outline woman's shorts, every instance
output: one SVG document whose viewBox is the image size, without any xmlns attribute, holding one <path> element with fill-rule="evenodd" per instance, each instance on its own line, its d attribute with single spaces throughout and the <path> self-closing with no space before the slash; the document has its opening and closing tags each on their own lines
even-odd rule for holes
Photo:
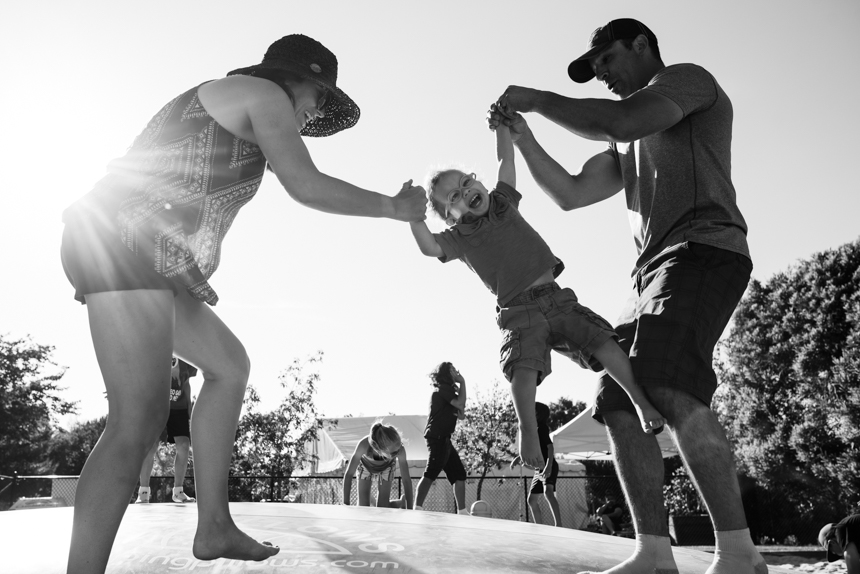
<svg viewBox="0 0 860 574">
<path fill-rule="evenodd" d="M 599 315 L 578 303 L 575 293 L 569 288 L 561 289 L 555 282 L 531 289 L 516 297 L 514 301 L 528 300 L 527 302 L 498 309 L 497 322 L 502 334 L 500 354 L 500 366 L 508 381 L 512 380 L 514 370 L 519 367 L 526 367 L 538 372 L 537 384 L 551 373 L 551 349 L 577 363 L 580 367 L 600 372 L 604 368 L 593 356 L 594 352 L 609 340 L 617 338 L 610 324 Z M 527 296 L 536 291 L 538 296 L 532 298 Z"/>
<path fill-rule="evenodd" d="M 428 458 L 423 476 L 431 480 L 435 480 L 444 469 L 448 482 L 453 485 L 456 482 L 467 478 L 466 472 L 458 453 L 450 440 L 450 436 L 437 438 L 438 437 L 424 437 L 428 448 Z"/>
<path fill-rule="evenodd" d="M 190 437 L 189 412 L 185 409 L 171 409 L 165 429 L 166 435 L 164 442 L 175 443 L 175 437 Z"/>
<path fill-rule="evenodd" d="M 686 242 L 665 251 L 646 264 L 636 276 L 633 292 L 623 311 L 616 329 L 621 347 L 629 356 L 637 383 L 644 388 L 655 387 L 670 387 L 690 393 L 709 406 L 718 382 L 712 364 L 714 346 L 721 336 L 745 290 L 752 272 L 752 262 L 742 254 L 698 243 Z M 602 413 L 616 410 L 635 411 L 626 392 L 605 372 L 600 379 L 594 400 L 593 418 L 603 423 Z"/>
<path fill-rule="evenodd" d="M 162 290 L 171 290 L 176 297 L 180 285 L 160 275 L 122 243 L 119 231 L 110 219 L 96 212 L 87 214 L 75 213 L 70 210 L 64 217 L 65 225 L 62 242 L 61 253 L 62 264 L 67 277 L 75 289 L 75 299 L 85 304 L 84 296 L 91 293 L 145 289 Z"/>
<path fill-rule="evenodd" d="M 553 459 L 550 474 L 545 480 L 541 479 L 539 473 L 535 473 L 532 482 L 530 492 L 532 494 L 542 494 L 544 491 L 544 485 L 555 488 L 559 471 L 559 464 Z"/>
</svg>

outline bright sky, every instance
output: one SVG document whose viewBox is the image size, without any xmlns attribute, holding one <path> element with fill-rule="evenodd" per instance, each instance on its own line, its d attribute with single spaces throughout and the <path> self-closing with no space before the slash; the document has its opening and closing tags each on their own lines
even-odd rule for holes
<svg viewBox="0 0 860 574">
<path fill-rule="evenodd" d="M 695 62 L 713 73 L 734 104 L 733 177 L 741 209 L 748 223 L 755 278 L 763 281 L 798 260 L 858 238 L 860 198 L 857 182 L 860 75 L 858 37 L 860 2 L 783 0 L 552 2 L 435 0 L 431 2 L 329 0 L 325 4 L 279 0 L 241 2 L 152 0 L 142 3 L 52 0 L 5 5 L 0 30 L 0 57 L 5 78 L 0 96 L 7 134 L 1 143 L 6 201 L 0 213 L 0 235 L 5 273 L 0 289 L 0 332 L 55 346 L 57 363 L 68 366 L 66 398 L 79 400 L 82 421 L 106 414 L 102 383 L 90 341 L 85 307 L 75 302 L 60 263 L 61 211 L 100 179 L 109 160 L 121 155 L 161 105 L 194 85 L 259 61 L 270 43 L 288 33 L 304 33 L 322 42 L 339 57 L 341 86 L 362 108 L 359 125 L 331 138 L 305 140 L 318 167 L 325 173 L 392 196 L 409 177 L 421 183 L 430 167 L 455 161 L 472 168 L 491 185 L 495 180 L 494 138 L 483 122 L 487 107 L 512 83 L 579 97 L 614 97 L 598 84 L 575 85 L 565 75 L 569 61 L 584 51 L 590 31 L 616 17 L 638 17 L 657 34 L 665 63 Z M 322 349 L 325 354 L 317 406 L 327 416 L 425 413 L 429 392 L 426 375 L 437 362 L 452 360 L 475 391 L 500 378 L 493 296 L 461 262 L 442 264 L 420 254 L 405 223 L 324 215 L 294 203 L 269 173 L 256 198 L 241 211 L 224 244 L 221 266 L 211 281 L 221 298 L 215 310 L 244 343 L 252 362 L 251 382 L 269 402 L 278 400 L 276 377 L 294 359 Z M 575 290 L 582 302 L 614 323 L 627 295 L 635 252 L 622 195 L 577 212 L 562 212 L 539 190 L 518 157 L 522 212 L 568 267 L 558 282 Z M 581 140 L 537 116 L 527 117 L 542 146 L 572 172 L 604 145 Z M 552 376 L 538 389 L 538 399 L 547 403 L 563 396 L 590 402 L 596 376 L 554 356 Z"/>
</svg>

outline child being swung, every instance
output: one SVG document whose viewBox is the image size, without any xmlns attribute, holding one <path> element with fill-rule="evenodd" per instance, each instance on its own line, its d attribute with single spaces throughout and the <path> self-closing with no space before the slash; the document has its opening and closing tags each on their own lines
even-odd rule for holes
<svg viewBox="0 0 860 574">
<path fill-rule="evenodd" d="M 496 297 L 498 306 L 497 322 L 502 332 L 501 367 L 511 386 L 514 405 L 519 421 L 519 451 L 524 464 L 542 470 L 544 462 L 538 440 L 535 412 L 536 387 L 551 371 L 550 350 L 554 350 L 586 368 L 596 371 L 605 369 L 629 395 L 645 432 L 661 432 L 665 419 L 651 404 L 634 378 L 628 357 L 618 346 L 615 331 L 603 318 L 580 304 L 572 289 L 561 289 L 554 279 L 565 268 L 540 236 L 519 213 L 518 206 L 522 196 L 515 188 L 516 182 L 512 134 L 507 126 L 500 125 L 495 129 L 498 163 L 498 186 L 491 192 L 472 175 L 451 168 L 432 174 L 428 186 L 429 200 L 435 212 L 445 219 L 448 229 L 437 235 L 431 232 L 424 221 L 410 222 L 412 232 L 423 254 L 445 262 L 460 259 L 477 274 Z"/>
</svg>

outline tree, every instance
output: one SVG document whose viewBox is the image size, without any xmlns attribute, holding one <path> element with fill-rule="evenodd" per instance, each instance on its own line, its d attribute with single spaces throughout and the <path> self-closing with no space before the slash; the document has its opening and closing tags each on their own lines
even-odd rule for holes
<svg viewBox="0 0 860 574">
<path fill-rule="evenodd" d="M 566 397 L 560 397 L 557 401 L 549 403 L 550 415 L 548 423 L 551 432 L 556 430 L 572 420 L 587 408 L 585 403 L 581 401 L 574 402 Z"/>
<path fill-rule="evenodd" d="M 47 451 L 48 473 L 64 475 L 79 475 L 90 453 L 103 432 L 107 421 L 107 415 L 97 419 L 75 424 L 67 431 L 61 428 L 56 429 L 48 445 Z"/>
<path fill-rule="evenodd" d="M 477 487 L 477 499 L 481 499 L 483 480 L 492 468 L 500 469 L 503 464 L 508 464 L 517 454 L 516 436 L 517 430 L 517 419 L 507 386 L 502 387 L 497 379 L 487 393 L 477 392 L 474 399 L 470 400 L 465 412 L 465 419 L 460 421 L 452 438 L 468 474 L 476 474 L 480 476 Z"/>
<path fill-rule="evenodd" d="M 779 493 L 781 507 L 810 516 L 814 510 L 836 505 L 843 512 L 860 504 L 860 240 L 817 254 L 762 283 L 754 279 L 738 307 L 729 336 L 720 344 L 722 358 L 716 362 L 721 385 L 715 397 L 714 405 L 734 446 L 740 470 L 772 493 Z"/>
<path fill-rule="evenodd" d="M 317 415 L 314 397 L 320 377 L 318 372 L 305 373 L 307 366 L 313 367 L 322 361 L 323 353 L 319 352 L 304 361 L 295 358 L 292 363 L 279 377 L 279 384 L 286 393 L 278 407 L 273 411 L 264 413 L 259 411 L 260 399 L 255 389 L 249 385 L 244 402 L 245 412 L 239 422 L 232 469 L 234 473 L 288 478 L 292 472 L 313 459 L 313 454 L 307 450 L 308 445 L 317 439 L 322 422 Z M 259 484 L 252 497 L 263 497 L 263 489 L 272 490 L 272 484 L 267 485 Z M 287 485 L 289 481 L 280 481 L 281 486 Z"/>
<path fill-rule="evenodd" d="M 29 338 L 14 339 L 6 335 L 0 335 L 0 472 L 10 474 L 16 471 L 21 474 L 39 473 L 44 469 L 46 448 L 51 436 L 56 417 L 76 412 L 76 403 L 61 399 L 60 392 L 65 389 L 57 385 L 67 369 L 59 366 L 51 359 L 55 347 L 36 344 Z"/>
</svg>

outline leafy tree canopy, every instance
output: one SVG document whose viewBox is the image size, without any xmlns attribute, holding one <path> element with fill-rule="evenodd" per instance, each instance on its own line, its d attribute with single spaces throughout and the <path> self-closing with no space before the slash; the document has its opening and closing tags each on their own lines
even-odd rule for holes
<svg viewBox="0 0 860 574">
<path fill-rule="evenodd" d="M 798 508 L 810 508 L 822 500 L 838 502 L 843 511 L 860 505 L 860 240 L 819 253 L 762 283 L 754 279 L 738 307 L 729 336 L 721 343 L 722 359 L 716 362 L 721 383 L 713 404 L 734 443 L 740 469 L 765 487 L 780 490 Z"/>
<path fill-rule="evenodd" d="M 67 431 L 61 428 L 56 429 L 48 445 L 47 452 L 48 472 L 52 474 L 67 475 L 79 475 L 88 457 L 104 430 L 107 420 L 107 416 L 103 416 L 97 419 L 75 424 Z"/>
<path fill-rule="evenodd" d="M 314 398 L 320 377 L 315 368 L 322 360 L 324 354 L 320 351 L 306 360 L 294 359 L 292 363 L 279 377 L 279 383 L 285 393 L 280 403 L 273 411 L 260 412 L 261 400 L 255 389 L 249 385 L 244 402 L 245 412 L 239 422 L 233 460 L 233 472 L 238 474 L 255 475 L 289 476 L 304 463 L 310 461 L 313 455 L 306 449 L 318 436 L 322 423 L 317 414 Z"/>
<path fill-rule="evenodd" d="M 478 391 L 474 397 L 470 397 L 465 412 L 465 418 L 459 421 L 453 439 L 461 459 L 469 475 L 475 474 L 479 476 L 477 496 L 480 500 L 483 478 L 494 468 L 500 468 L 504 464 L 508 464 L 517 454 L 516 438 L 517 428 L 517 419 L 507 386 L 495 380 L 488 392 Z"/>
<path fill-rule="evenodd" d="M 63 389 L 58 383 L 67 369 L 59 366 L 51 359 L 55 347 L 36 344 L 29 338 L 14 339 L 6 335 L 0 335 L 0 473 L 10 474 L 16 471 L 20 474 L 38 473 L 44 469 L 44 455 L 56 417 L 76 412 L 76 403 L 64 400 L 59 396 Z"/>
</svg>

